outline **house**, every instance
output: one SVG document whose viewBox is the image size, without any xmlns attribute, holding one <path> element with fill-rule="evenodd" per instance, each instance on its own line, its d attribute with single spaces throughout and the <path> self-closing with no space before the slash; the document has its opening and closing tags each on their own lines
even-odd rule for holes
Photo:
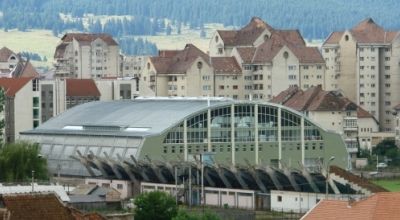
<svg viewBox="0 0 400 220">
<path fill-rule="evenodd" d="M 351 100 L 374 116 L 379 122 L 380 131 L 394 132 L 395 125 L 392 113 L 394 106 L 400 103 L 400 98 L 397 94 L 400 86 L 398 74 L 400 70 L 399 61 L 400 47 L 399 49 L 400 37 L 399 30 L 389 31 L 380 26 L 371 18 L 367 18 L 348 30 L 338 31 L 332 32 L 322 45 L 322 54 L 326 62 L 326 90 L 333 90 L 340 89 Z"/>
<path fill-rule="evenodd" d="M 34 78 L 39 76 L 39 74 L 33 66 L 29 60 L 25 60 L 18 54 L 17 54 L 6 47 L 4 47 L 0 49 L 0 77 L 13 78 L 28 77 L 32 77 Z"/>
<path fill-rule="evenodd" d="M 117 42 L 113 39 L 111 35 L 105 34 L 81 33 L 66 33 L 61 39 L 61 41 L 56 48 L 54 56 L 55 62 L 55 78 L 75 78 L 84 79 L 108 77 L 120 77 L 120 61 L 119 46 Z"/>
<path fill-rule="evenodd" d="M 80 209 L 86 210 L 90 210 L 104 208 L 116 208 L 114 209 L 120 208 L 121 204 L 121 193 L 115 189 L 111 187 L 105 187 L 94 185 L 81 184 L 77 186 L 70 194 L 70 199 L 69 204 L 74 207 Z"/>
<path fill-rule="evenodd" d="M 400 213 L 398 209 L 400 202 L 400 192 L 380 192 L 382 193 L 377 193 L 365 199 L 362 199 L 358 201 L 321 200 L 317 205 L 304 215 L 301 219 L 304 220 L 323 219 L 327 220 L 334 219 L 341 219 L 345 220 L 347 219 L 351 220 L 356 219 L 360 219 L 383 220 L 400 219 Z"/>
</svg>

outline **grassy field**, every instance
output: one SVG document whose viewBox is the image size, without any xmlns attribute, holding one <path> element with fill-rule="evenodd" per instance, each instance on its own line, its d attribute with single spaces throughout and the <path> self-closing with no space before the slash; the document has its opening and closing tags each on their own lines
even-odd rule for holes
<svg viewBox="0 0 400 220">
<path fill-rule="evenodd" d="M 400 179 L 380 179 L 382 180 L 377 180 L 371 181 L 374 183 L 381 186 L 386 189 L 393 192 L 399 192 L 400 190 Z"/>
<path fill-rule="evenodd" d="M 33 62 L 35 66 L 48 66 L 52 64 L 54 51 L 56 46 L 60 39 L 52 35 L 51 31 L 43 30 L 31 30 L 26 32 L 22 32 L 14 30 L 11 30 L 7 32 L 0 30 L 0 47 L 5 46 L 17 53 L 23 51 L 27 51 L 37 53 L 42 56 L 46 56 L 48 61 L 47 63 L 41 62 Z"/>
</svg>

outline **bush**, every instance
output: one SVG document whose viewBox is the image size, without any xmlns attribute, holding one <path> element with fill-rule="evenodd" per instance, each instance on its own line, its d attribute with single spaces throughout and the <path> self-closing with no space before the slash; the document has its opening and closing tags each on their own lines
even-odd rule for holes
<svg viewBox="0 0 400 220">
<path fill-rule="evenodd" d="M 134 220 L 170 220 L 177 215 L 178 209 L 175 199 L 169 195 L 164 192 L 154 191 L 155 192 L 144 193 L 135 198 L 134 205 L 135 203 L 135 209 Z"/>
<path fill-rule="evenodd" d="M 207 211 L 204 215 L 200 214 L 194 214 L 192 213 L 190 214 L 186 211 L 181 211 L 183 210 L 179 211 L 178 215 L 171 220 L 219 220 L 220 218 L 216 215 L 212 213 L 208 212 Z"/>
</svg>

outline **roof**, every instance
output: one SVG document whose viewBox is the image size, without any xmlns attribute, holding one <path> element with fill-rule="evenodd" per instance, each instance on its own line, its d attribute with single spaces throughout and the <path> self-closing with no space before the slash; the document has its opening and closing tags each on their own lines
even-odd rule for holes
<svg viewBox="0 0 400 220">
<path fill-rule="evenodd" d="M 183 50 L 171 52 L 172 53 L 161 53 L 161 56 L 154 57 L 150 57 L 150 60 L 156 70 L 158 74 L 179 73 L 186 73 L 187 69 L 191 67 L 194 61 L 200 57 L 207 63 L 209 64 L 209 56 L 198 48 L 192 44 L 187 44 Z"/>
<path fill-rule="evenodd" d="M 18 77 L 23 77 L 34 78 L 39 77 L 39 74 L 33 66 L 31 62 L 30 61 L 26 61 L 23 65 L 22 71 L 18 74 Z"/>
<path fill-rule="evenodd" d="M 400 219 L 400 214 L 399 210 L 400 202 L 400 192 L 384 192 L 382 193 L 378 193 L 371 196 L 366 199 L 349 203 L 348 201 L 332 200 L 322 200 L 302 218 L 303 220 L 323 219 L 327 220 L 332 219 L 364 219 L 379 220 L 383 219 L 387 220 L 396 219 Z"/>
<path fill-rule="evenodd" d="M 34 192 L 43 193 L 48 193 L 52 192 L 56 194 L 61 200 L 66 202 L 70 200 L 66 192 L 63 187 L 64 186 L 58 185 L 39 185 L 35 184 L 34 188 Z M 6 186 L 2 186 L 0 183 L 0 195 L 15 194 L 24 194 L 32 192 L 32 186 L 30 185 L 22 185 Z"/>
<path fill-rule="evenodd" d="M 132 100 L 104 101 L 96 101 L 78 105 L 47 121 L 35 129 L 26 131 L 20 133 L 24 135 L 50 134 L 55 135 L 59 134 L 74 135 L 95 135 L 108 136 L 131 137 L 142 138 L 148 136 L 158 135 L 179 124 L 186 118 L 203 111 L 207 111 L 208 108 L 215 108 L 230 105 L 236 103 L 255 103 L 248 101 L 241 101 L 229 99 L 211 98 L 208 105 L 207 98 L 172 98 L 156 97 L 158 98 L 144 99 L 139 98 Z M 265 102 L 260 102 L 260 105 L 277 106 L 276 104 Z M 293 110 L 283 107 L 289 111 Z"/>
<path fill-rule="evenodd" d="M 212 65 L 214 69 L 215 72 L 220 73 L 228 73 L 239 74 L 242 72 L 240 66 L 234 57 L 212 57 L 211 59 L 212 61 Z"/>
<path fill-rule="evenodd" d="M 72 42 L 73 40 L 74 39 L 79 42 L 83 42 L 81 43 L 87 42 L 89 43 L 95 40 L 100 38 L 101 39 L 106 43 L 109 45 L 118 45 L 118 43 L 113 39 L 111 35 L 103 33 L 93 34 L 95 33 L 67 33 L 61 38 L 62 42 Z"/>
<path fill-rule="evenodd" d="M 6 210 L 10 212 L 10 220 L 40 220 L 44 219 L 49 220 L 105 220 L 106 218 L 96 213 L 83 213 L 76 209 L 67 207 L 58 199 L 56 195 L 49 193 L 51 194 L 25 194 L 3 195 L 0 198 L 4 205 Z"/>
<path fill-rule="evenodd" d="M 55 51 L 54 58 L 63 58 L 64 56 L 64 55 L 66 48 L 69 44 L 70 43 L 63 42 L 58 45 L 57 46 Z"/>
<path fill-rule="evenodd" d="M 397 31 L 388 31 L 384 30 L 381 26 L 377 25 L 372 18 L 366 18 L 351 29 L 349 30 L 351 34 L 358 43 L 391 43 L 399 32 Z M 337 44 L 341 39 L 344 32 L 332 32 L 326 40 L 324 44 Z"/>
<path fill-rule="evenodd" d="M 95 96 L 99 97 L 101 95 L 93 79 L 66 79 L 66 96 L 76 96 L 83 97 L 88 96 L 92 97 Z"/>
<path fill-rule="evenodd" d="M 16 54 L 8 48 L 6 47 L 2 47 L 0 50 L 0 62 L 8 62 L 9 57 L 13 54 Z"/>
<path fill-rule="evenodd" d="M 244 63 L 251 63 L 256 50 L 256 48 L 252 47 L 238 47 L 240 48 L 236 48 L 240 56 Z"/>
<path fill-rule="evenodd" d="M 252 46 L 255 40 L 267 29 L 271 32 L 272 32 L 273 28 L 261 19 L 257 17 L 253 17 L 249 23 L 246 26 L 239 30 L 216 30 L 223 41 L 225 46 Z"/>
<path fill-rule="evenodd" d="M 297 30 L 281 30 L 273 32 L 270 38 L 266 40 L 260 45 L 257 48 L 250 62 L 255 63 L 272 62 L 276 55 L 280 52 L 282 48 L 287 47 L 298 58 L 300 63 L 323 63 L 325 62 L 317 47 L 307 47 L 303 39 L 300 34 Z M 241 49 L 239 54 L 245 54 L 246 59 L 249 60 L 248 56 L 252 52 L 249 50 L 245 50 Z"/>
<path fill-rule="evenodd" d="M 294 88 L 289 88 L 279 94 L 270 101 L 276 103 L 282 104 L 290 108 L 294 109 L 298 111 L 338 111 L 355 110 L 357 109 L 357 105 L 349 100 L 349 99 L 343 96 L 339 93 L 334 91 L 324 91 L 321 86 L 317 86 L 307 89 L 309 90 L 304 91 L 296 87 Z"/>
<path fill-rule="evenodd" d="M 374 118 L 374 116 L 367 111 L 361 107 L 358 107 L 357 113 L 357 117 L 360 118 Z"/>
<path fill-rule="evenodd" d="M 29 82 L 33 79 L 31 78 L 0 78 L 0 87 L 5 91 L 5 95 L 9 97 L 15 97 L 16 93 L 21 89 Z"/>
</svg>

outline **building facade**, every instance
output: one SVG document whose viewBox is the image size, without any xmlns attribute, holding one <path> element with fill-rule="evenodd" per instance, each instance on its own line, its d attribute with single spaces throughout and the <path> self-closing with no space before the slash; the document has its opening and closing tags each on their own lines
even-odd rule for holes
<svg viewBox="0 0 400 220">
<path fill-rule="evenodd" d="M 351 100 L 355 102 L 370 113 L 379 121 L 381 130 L 384 131 L 394 132 L 394 127 L 392 111 L 393 107 L 400 102 L 400 97 L 396 95 L 400 90 L 399 64 L 400 60 L 399 55 L 400 51 L 399 46 L 400 42 L 399 31 L 387 31 L 378 25 L 370 18 L 364 20 L 349 30 L 338 32 L 334 32 L 327 38 L 322 47 L 322 54 L 326 62 L 326 90 L 340 89 Z"/>
<path fill-rule="evenodd" d="M 56 170 L 58 166 L 63 166 L 62 170 L 65 174 L 88 175 L 78 160 L 71 159 L 71 156 L 93 154 L 100 157 L 104 155 L 115 160 L 131 159 L 142 160 L 146 158 L 152 160 L 187 161 L 190 155 L 200 154 L 204 152 L 215 153 L 214 158 L 215 162 L 228 165 L 251 164 L 261 164 L 279 167 L 298 167 L 302 165 L 311 169 L 315 168 L 327 161 L 333 155 L 337 159 L 332 163 L 344 168 L 348 168 L 348 155 L 346 145 L 340 135 L 317 126 L 314 122 L 300 114 L 285 107 L 271 103 L 227 100 L 187 99 L 158 98 L 154 99 L 136 99 L 132 101 L 94 102 L 83 104 L 69 110 L 47 122 L 37 129 L 23 132 L 24 139 L 35 142 L 40 143 L 43 155 L 47 156 L 49 163 L 49 169 Z"/>
<path fill-rule="evenodd" d="M 110 77 L 120 77 L 120 62 L 119 45 L 110 35 L 106 34 L 74 33 L 67 33 L 61 39 L 61 41 L 56 48 L 54 56 L 55 62 L 55 78 L 73 78 L 84 79 Z"/>
<path fill-rule="evenodd" d="M 4 122 L 3 138 L 4 142 L 12 142 L 19 138 L 19 132 L 29 129 L 32 129 L 40 125 L 40 102 L 39 83 L 37 79 L 31 78 L 0 78 L 0 86 L 3 91 L 5 96 L 3 110 L 1 118 Z"/>
<path fill-rule="evenodd" d="M 12 78 L 29 77 L 38 77 L 39 75 L 38 73 L 29 60 L 29 58 L 27 61 L 24 59 L 18 54 L 12 51 L 6 47 L 4 47 L 0 49 L 0 77 Z"/>
<path fill-rule="evenodd" d="M 321 86 L 315 86 L 304 91 L 296 87 L 291 87 L 286 90 L 281 92 L 278 96 L 274 97 L 270 102 L 278 103 L 303 113 L 316 122 L 322 127 L 329 130 L 333 130 L 341 134 L 345 141 L 346 145 L 352 159 L 355 159 L 357 155 L 359 146 L 366 148 L 370 148 L 371 144 L 371 138 L 372 132 L 378 132 L 378 124 L 373 116 L 358 106 L 340 93 L 335 91 L 326 91 L 322 90 Z"/>
</svg>

